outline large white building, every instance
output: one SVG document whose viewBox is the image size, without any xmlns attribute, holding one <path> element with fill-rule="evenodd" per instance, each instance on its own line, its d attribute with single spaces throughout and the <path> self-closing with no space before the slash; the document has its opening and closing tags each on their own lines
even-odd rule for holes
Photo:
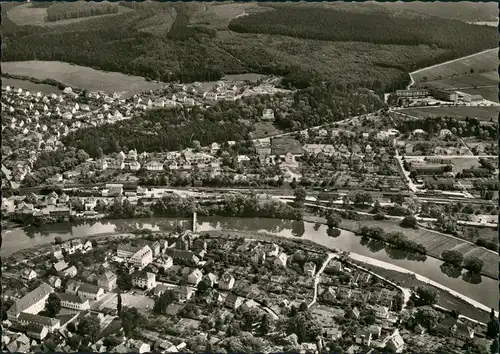
<svg viewBox="0 0 500 354">
<path fill-rule="evenodd" d="M 132 275 L 132 284 L 137 287 L 144 289 L 152 289 L 157 286 L 156 285 L 156 276 L 154 273 L 146 272 L 137 272 Z"/>
<path fill-rule="evenodd" d="M 142 268 L 153 262 L 153 252 L 150 247 L 146 245 L 139 250 L 131 257 L 130 257 L 129 261 L 135 266 Z"/>
<path fill-rule="evenodd" d="M 41 311 L 45 308 L 45 303 L 49 296 L 54 290 L 51 286 L 43 282 L 39 287 L 25 295 L 23 298 L 16 300 L 14 304 L 10 308 L 7 312 L 8 318 L 11 321 L 15 321 L 19 316 L 22 312 L 30 314 L 35 314 Z"/>
<path fill-rule="evenodd" d="M 61 306 L 67 308 L 81 311 L 86 310 L 90 308 L 89 300 L 77 295 L 75 295 L 64 293 L 59 293 L 58 295 L 61 300 Z"/>
<path fill-rule="evenodd" d="M 101 287 L 86 283 L 82 283 L 78 288 L 78 295 L 82 297 L 87 299 L 98 300 L 103 296 L 105 292 L 104 291 Z"/>
</svg>

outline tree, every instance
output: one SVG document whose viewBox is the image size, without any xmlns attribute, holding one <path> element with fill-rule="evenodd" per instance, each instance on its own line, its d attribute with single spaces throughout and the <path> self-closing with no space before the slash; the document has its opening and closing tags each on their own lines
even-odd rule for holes
<svg viewBox="0 0 500 354">
<path fill-rule="evenodd" d="M 437 325 L 441 318 L 441 315 L 433 308 L 429 306 L 425 306 L 418 308 L 418 309 L 415 315 L 415 319 L 416 323 L 428 329 L 432 329 L 433 328 Z"/>
<path fill-rule="evenodd" d="M 262 317 L 262 319 L 259 327 L 259 331 L 261 335 L 266 335 L 269 333 L 270 329 L 270 321 L 269 316 L 268 314 L 264 314 Z"/>
<path fill-rule="evenodd" d="M 117 282 L 117 286 L 118 286 L 120 290 L 128 291 L 129 290 L 133 287 L 132 279 L 131 275 L 124 271 L 119 274 L 118 273 Z"/>
<path fill-rule="evenodd" d="M 354 204 L 361 205 L 369 204 L 367 205 L 369 205 L 373 203 L 373 199 L 371 195 L 367 192 L 362 191 L 360 192 L 355 192 L 353 200 Z"/>
<path fill-rule="evenodd" d="M 454 250 L 447 250 L 443 252 L 441 256 L 444 262 L 448 263 L 456 267 L 460 267 L 464 259 L 463 255 L 461 252 Z"/>
<path fill-rule="evenodd" d="M 403 299 L 402 295 L 398 293 L 394 298 L 392 304 L 392 310 L 398 312 L 402 310 L 403 306 L 404 299 Z"/>
<path fill-rule="evenodd" d="M 78 335 L 73 335 L 72 337 L 68 339 L 68 343 L 71 348 L 73 351 L 77 351 L 81 343 L 82 339 L 82 337 Z"/>
<path fill-rule="evenodd" d="M 301 187 L 294 190 L 295 202 L 298 207 L 303 206 L 303 205 L 306 200 L 307 194 L 305 189 Z"/>
<path fill-rule="evenodd" d="M 55 244 L 58 245 L 63 243 L 62 238 L 60 236 L 56 236 L 54 240 Z"/>
<path fill-rule="evenodd" d="M 330 211 L 327 216 L 326 218 L 327 220 L 327 224 L 329 228 L 336 228 L 340 225 L 341 221 L 341 217 L 335 212 L 334 211 Z"/>
<path fill-rule="evenodd" d="M 46 302 L 46 308 L 48 312 L 50 317 L 54 317 L 58 314 L 61 309 L 61 300 L 57 294 L 55 293 L 51 293 L 48 298 Z"/>
<path fill-rule="evenodd" d="M 498 354 L 499 352 L 499 342 L 498 338 L 495 338 L 492 343 L 490 347 L 490 353 L 493 354 Z"/>
<path fill-rule="evenodd" d="M 100 320 L 97 317 L 93 316 L 87 316 L 83 318 L 82 319 L 78 325 L 78 333 L 83 337 L 89 336 L 91 342 L 95 342 L 101 332 Z"/>
<path fill-rule="evenodd" d="M 433 305 L 437 303 L 439 298 L 436 290 L 432 288 L 424 286 L 418 286 L 416 289 L 416 293 L 418 297 L 424 305 Z"/>
<path fill-rule="evenodd" d="M 390 197 L 390 201 L 393 203 L 395 203 L 401 205 L 404 203 L 405 199 L 405 198 L 402 194 L 398 193 L 399 194 L 395 194 Z"/>
<path fill-rule="evenodd" d="M 479 258 L 476 256 L 470 256 L 464 259 L 464 267 L 474 273 L 475 273 L 479 274 L 482 270 L 484 266 L 484 261 Z"/>
<path fill-rule="evenodd" d="M 415 216 L 407 216 L 401 221 L 400 225 L 401 227 L 410 228 L 417 228 L 417 224 L 418 224 L 417 220 Z"/>
<path fill-rule="evenodd" d="M 127 307 L 121 310 L 120 318 L 122 323 L 122 328 L 124 332 L 124 333 L 128 338 L 137 327 L 138 326 L 139 326 L 142 318 L 141 317 L 140 313 L 138 312 L 137 308 L 127 308 Z"/>
<path fill-rule="evenodd" d="M 122 299 L 120 291 L 117 296 L 117 310 L 118 316 L 121 312 L 122 308 Z"/>
</svg>

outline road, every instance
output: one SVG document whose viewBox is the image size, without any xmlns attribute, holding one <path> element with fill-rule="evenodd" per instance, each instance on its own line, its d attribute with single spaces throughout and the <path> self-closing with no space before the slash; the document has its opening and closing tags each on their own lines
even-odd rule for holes
<svg viewBox="0 0 500 354">
<path fill-rule="evenodd" d="M 320 277 L 323 272 L 330 261 L 338 255 L 331 253 L 329 253 L 326 260 L 325 261 L 322 266 L 318 271 L 315 276 L 314 285 L 314 293 L 313 298 L 311 302 L 308 306 L 309 308 L 315 303 L 317 299 L 317 295 L 318 287 L 320 281 Z"/>
</svg>

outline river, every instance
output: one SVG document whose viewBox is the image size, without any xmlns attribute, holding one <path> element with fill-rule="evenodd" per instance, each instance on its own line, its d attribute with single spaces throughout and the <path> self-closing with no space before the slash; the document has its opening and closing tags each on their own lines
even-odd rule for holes
<svg viewBox="0 0 500 354">
<path fill-rule="evenodd" d="M 389 249 L 379 242 L 365 240 L 348 231 L 342 231 L 341 235 L 335 238 L 328 236 L 326 226 L 313 223 L 274 219 L 252 218 L 198 217 L 197 231 L 206 231 L 218 229 L 254 231 L 259 231 L 289 238 L 300 238 L 310 240 L 326 247 L 352 252 L 398 266 L 426 277 L 491 308 L 498 308 L 498 281 L 485 277 L 477 277 L 472 279 L 464 273 L 451 276 L 445 275 L 441 269 L 442 261 L 429 257 L 419 257 L 405 252 Z M 64 224 L 50 225 L 40 229 L 32 230 L 19 228 L 6 231 L 2 236 L 2 248 L 0 252 L 0 256 L 5 257 L 17 251 L 30 247 L 51 243 L 58 235 L 63 240 L 80 237 L 86 237 L 102 233 L 125 232 L 145 228 L 155 231 L 173 231 L 178 223 L 189 226 L 190 221 L 165 218 L 153 218 L 155 219 L 125 220 L 115 220 L 83 223 L 77 224 Z"/>
</svg>

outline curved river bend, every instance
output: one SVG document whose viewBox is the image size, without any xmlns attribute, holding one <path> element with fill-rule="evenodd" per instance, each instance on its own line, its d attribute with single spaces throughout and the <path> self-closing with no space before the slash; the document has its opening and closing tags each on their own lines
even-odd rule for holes
<svg viewBox="0 0 500 354">
<path fill-rule="evenodd" d="M 372 241 L 366 241 L 348 231 L 342 231 L 341 235 L 335 238 L 328 236 L 326 226 L 308 222 L 272 219 L 254 218 L 208 217 L 198 217 L 197 231 L 205 231 L 218 229 L 266 232 L 275 235 L 290 238 L 299 238 L 306 239 L 327 247 L 348 251 L 395 265 L 426 277 L 491 308 L 498 308 L 498 281 L 485 277 L 478 277 L 472 280 L 464 274 L 453 278 L 445 274 L 441 270 L 442 261 L 429 257 L 422 259 L 403 252 L 385 248 L 383 244 Z M 76 224 L 63 224 L 51 225 L 41 229 L 33 230 L 15 229 L 7 231 L 2 235 L 2 248 L 0 252 L 0 256 L 5 257 L 17 251 L 34 246 L 52 243 L 57 235 L 64 240 L 74 238 L 91 236 L 103 233 L 122 232 L 129 232 L 135 229 L 147 228 L 156 231 L 173 231 L 178 223 L 189 224 L 189 220 L 184 220 L 165 218 L 114 220 Z"/>
</svg>

